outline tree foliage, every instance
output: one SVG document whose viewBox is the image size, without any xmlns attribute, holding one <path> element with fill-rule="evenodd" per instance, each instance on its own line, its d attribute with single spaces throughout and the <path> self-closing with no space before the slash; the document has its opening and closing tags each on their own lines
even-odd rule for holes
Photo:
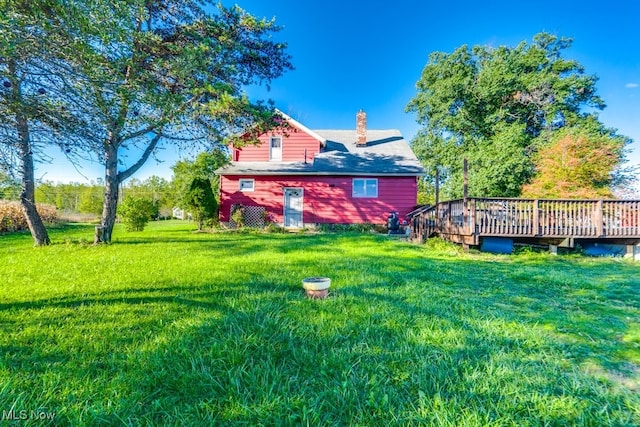
<svg viewBox="0 0 640 427">
<path fill-rule="evenodd" d="M 565 127 L 578 127 L 597 120 L 591 112 L 605 107 L 604 102 L 596 94 L 596 76 L 587 75 L 579 62 L 562 58 L 562 52 L 571 46 L 571 40 L 540 32 L 531 43 L 522 42 L 515 47 L 462 46 L 450 54 L 438 52 L 431 54 L 417 85 L 417 93 L 407 106 L 407 110 L 416 114 L 418 122 L 423 126 L 413 142 L 414 150 L 432 176 L 438 167 L 443 180 L 442 191 L 446 198 L 460 197 L 462 192 L 462 158 L 469 159 L 469 195 L 488 196 L 519 196 L 523 185 L 533 177 L 535 170 L 534 154 L 538 148 L 546 146 L 556 131 Z"/>
<path fill-rule="evenodd" d="M 39 183 L 36 189 L 36 198 L 44 203 L 55 205 L 59 210 L 72 213 L 83 213 L 97 215 L 101 214 L 103 205 L 104 185 L 101 179 L 88 184 L 82 183 L 55 183 L 47 181 Z M 171 183 L 165 179 L 157 176 L 152 176 L 142 180 L 132 178 L 127 181 L 126 185 L 121 185 L 121 195 L 152 200 L 154 207 L 152 219 L 163 216 L 169 216 L 171 207 Z M 0 173 L 0 192 L 2 187 Z"/>
<path fill-rule="evenodd" d="M 34 169 L 34 160 L 42 156 L 39 148 L 50 140 L 53 133 L 65 130 L 69 122 L 62 122 L 57 100 L 64 92 L 59 91 L 65 81 L 60 77 L 64 69 L 64 61 L 59 60 L 66 44 L 61 42 L 57 16 L 61 9 L 60 2 L 5 0 L 0 2 L 0 93 L 0 169 L 19 176 L 21 180 L 20 202 L 35 245 L 47 245 L 50 241 L 44 223 L 36 208 Z"/>
<path fill-rule="evenodd" d="M 102 211 L 104 188 L 102 185 L 89 185 L 83 187 L 79 195 L 77 210 L 81 213 L 100 215 Z"/>
<path fill-rule="evenodd" d="M 214 220 L 217 214 L 218 208 L 218 204 L 212 191 L 210 179 L 197 177 L 194 178 L 186 195 L 185 200 L 187 206 L 190 210 L 195 220 L 198 224 L 198 229 L 202 231 L 205 222 Z"/>
<path fill-rule="evenodd" d="M 25 205 L 34 206 L 33 157 L 42 155 L 44 145 L 58 142 L 66 154 L 90 155 L 105 164 L 105 189 L 102 213 L 103 239 L 109 242 L 115 220 L 119 185 L 134 174 L 162 144 L 227 144 L 226 138 L 244 144 L 267 129 L 277 126 L 271 104 L 250 101 L 243 91 L 250 84 L 267 84 L 292 67 L 285 45 L 271 38 L 278 29 L 273 20 L 257 19 L 236 6 L 228 8 L 210 1 L 138 0 L 91 0 L 47 1 L 0 0 L 0 36 L 0 71 L 3 77 L 0 102 L 0 155 L 7 166 L 24 165 L 20 172 L 25 184 Z"/>
<path fill-rule="evenodd" d="M 563 129 L 555 134 L 550 144 L 540 149 L 535 156 L 536 174 L 532 182 L 523 186 L 523 196 L 531 198 L 560 198 L 579 199 L 610 198 L 614 196 L 613 189 L 620 184 L 624 177 L 617 168 L 622 157 L 626 139 L 598 127 L 587 128 L 581 127 Z"/>
<path fill-rule="evenodd" d="M 18 200 L 20 192 L 20 182 L 16 180 L 9 175 L 0 171 L 0 199 L 5 200 Z"/>
<path fill-rule="evenodd" d="M 77 212 L 98 215 L 102 212 L 102 203 L 104 191 L 104 185 L 100 182 L 92 182 L 88 184 L 74 183 L 55 183 L 47 181 L 38 184 L 35 191 L 36 199 L 43 203 L 55 205 L 58 210 L 66 212 Z"/>
<path fill-rule="evenodd" d="M 206 1 L 138 1 L 118 2 L 116 7 L 107 8 L 105 13 L 118 30 L 87 39 L 86 45 L 92 48 L 86 55 L 79 56 L 77 63 L 86 87 L 81 102 L 90 117 L 90 134 L 96 137 L 93 146 L 105 165 L 105 198 L 102 219 L 105 240 L 109 242 L 114 222 L 118 185 L 134 174 L 152 155 L 161 144 L 226 144 L 225 139 L 237 135 L 256 135 L 266 128 L 275 126 L 272 108 L 264 104 L 250 102 L 243 92 L 246 85 L 268 83 L 291 67 L 285 44 L 274 41 L 270 36 L 279 29 L 273 21 L 255 18 L 236 6 L 229 8 Z"/>
<path fill-rule="evenodd" d="M 215 174 L 215 170 L 221 167 L 229 161 L 228 153 L 224 150 L 220 149 L 211 150 L 199 153 L 194 160 L 185 159 L 177 161 L 172 167 L 173 175 L 170 187 L 170 197 L 175 207 L 187 206 L 186 196 L 193 181 L 196 178 L 209 180 L 214 195 L 218 195 L 219 183 L 219 177 Z"/>
<path fill-rule="evenodd" d="M 146 198 L 152 201 L 154 208 L 152 215 L 152 219 L 158 219 L 161 217 L 169 217 L 172 206 L 170 199 L 170 193 L 171 183 L 161 177 L 153 175 L 144 180 L 140 180 L 135 178 L 128 179 L 126 186 L 122 186 L 122 191 L 127 196 Z"/>
</svg>

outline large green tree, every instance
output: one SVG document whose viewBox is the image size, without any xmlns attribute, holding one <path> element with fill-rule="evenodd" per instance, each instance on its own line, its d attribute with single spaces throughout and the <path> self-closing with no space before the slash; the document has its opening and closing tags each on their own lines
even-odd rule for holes
<svg viewBox="0 0 640 427">
<path fill-rule="evenodd" d="M 110 241 L 115 220 L 119 185 L 134 174 L 162 144 L 224 144 L 242 134 L 241 142 L 255 140 L 255 135 L 277 125 L 271 106 L 248 100 L 243 91 L 248 85 L 269 83 L 291 67 L 285 44 L 271 38 L 278 29 L 273 20 L 258 19 L 236 7 L 226 8 L 207 0 L 115 0 L 57 0 L 0 0 L 0 70 L 2 74 L 0 155 L 8 167 L 17 168 L 25 187 L 21 199 L 29 217 L 35 218 L 33 162 L 36 156 L 42 156 L 44 144 L 58 143 L 66 154 L 91 154 L 105 166 L 105 191 L 99 241 Z M 44 232 L 34 236 L 37 245 L 48 243 L 47 231 L 41 223 L 31 229 Z"/>
<path fill-rule="evenodd" d="M 441 188 L 444 197 L 460 197 L 462 193 L 462 158 L 469 159 L 469 195 L 484 196 L 519 196 L 523 187 L 535 174 L 535 152 L 541 147 L 548 145 L 554 132 L 567 126 L 575 127 L 597 119 L 593 112 L 605 107 L 604 102 L 596 94 L 596 77 L 586 74 L 580 63 L 562 57 L 563 51 L 570 47 L 572 40 L 540 32 L 531 43 L 523 42 L 514 47 L 462 46 L 450 54 L 438 52 L 431 54 L 417 85 L 417 93 L 407 106 L 407 110 L 416 114 L 417 120 L 423 127 L 413 141 L 414 150 L 433 177 L 437 168 L 443 180 Z"/>
<path fill-rule="evenodd" d="M 49 244 L 49 236 L 42 220 L 35 207 L 35 189 L 34 162 L 50 160 L 44 149 L 51 145 L 59 147 L 63 155 L 74 161 L 82 158 L 87 159 L 91 149 L 88 145 L 90 129 L 86 120 L 89 116 L 79 101 L 85 88 L 81 83 L 83 79 L 74 66 L 74 61 L 93 49 L 99 39 L 95 34 L 115 34 L 116 27 L 102 11 L 112 6 L 114 2 L 106 0 L 0 0 L 0 168 L 20 178 L 21 184 L 20 201 L 30 230 L 36 245 Z"/>
<path fill-rule="evenodd" d="M 30 231 L 36 245 L 47 245 L 50 240 L 44 224 L 36 208 L 35 197 L 34 160 L 43 158 L 41 148 L 56 137 L 61 138 L 72 122 L 64 119 L 66 115 L 60 107 L 61 99 L 65 99 L 65 69 L 64 52 L 71 52 L 70 43 L 62 43 L 65 19 L 61 19 L 63 7 L 62 2 L 42 1 L 0 0 L 0 87 L 0 168 L 18 176 L 21 181 L 20 201 Z"/>
<path fill-rule="evenodd" d="M 92 51 L 77 58 L 76 68 L 84 77 L 85 90 L 80 101 L 84 118 L 90 117 L 89 136 L 95 139 L 87 145 L 95 148 L 105 167 L 105 195 L 101 222 L 102 233 L 96 235 L 96 241 L 110 242 L 115 219 L 119 184 L 135 174 L 162 144 L 225 143 L 225 139 L 234 135 L 252 135 L 276 125 L 271 106 L 251 102 L 242 92 L 247 85 L 268 83 L 291 67 L 285 44 L 274 41 L 271 35 L 279 29 L 272 20 L 257 19 L 236 6 L 227 8 L 208 1 L 132 0 L 115 2 L 101 13 L 118 29 L 109 33 L 99 32 L 85 41 Z"/>
</svg>

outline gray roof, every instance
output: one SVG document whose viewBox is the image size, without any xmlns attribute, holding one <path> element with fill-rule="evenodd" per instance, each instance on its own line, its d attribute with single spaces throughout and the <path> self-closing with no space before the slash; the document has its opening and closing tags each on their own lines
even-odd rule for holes
<svg viewBox="0 0 640 427">
<path fill-rule="evenodd" d="M 356 146 L 356 130 L 313 130 L 316 134 L 326 139 L 322 152 L 316 155 L 313 162 L 234 162 L 216 171 L 222 175 L 357 175 L 417 176 L 425 173 L 424 168 L 398 130 L 367 130 L 367 144 L 363 147 Z"/>
</svg>

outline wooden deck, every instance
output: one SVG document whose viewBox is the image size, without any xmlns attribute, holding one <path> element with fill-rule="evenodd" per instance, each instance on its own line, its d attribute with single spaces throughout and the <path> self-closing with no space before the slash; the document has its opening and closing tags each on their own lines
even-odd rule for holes
<svg viewBox="0 0 640 427">
<path fill-rule="evenodd" d="M 423 241 L 432 236 L 439 236 L 447 240 L 468 245 L 479 245 L 483 237 L 503 237 L 518 240 L 560 241 L 566 239 L 591 239 L 636 243 L 640 242 L 640 200 L 556 200 L 489 198 L 467 198 L 442 202 L 437 205 L 416 210 L 411 215 L 411 237 Z"/>
</svg>

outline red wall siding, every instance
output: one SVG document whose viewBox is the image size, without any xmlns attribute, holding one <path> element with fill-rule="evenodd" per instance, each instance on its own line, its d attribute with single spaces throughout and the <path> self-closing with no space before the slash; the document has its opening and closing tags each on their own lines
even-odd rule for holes
<svg viewBox="0 0 640 427">
<path fill-rule="evenodd" d="M 303 223 L 370 223 L 381 224 L 385 222 L 389 212 L 393 210 L 398 211 L 402 217 L 413 209 L 417 202 L 417 177 L 378 177 L 378 198 L 352 198 L 352 177 L 348 176 L 323 177 L 319 176 L 261 176 L 257 177 L 243 176 L 222 176 L 221 181 L 221 190 L 220 221 L 229 221 L 230 208 L 235 203 L 264 206 L 277 223 L 283 223 L 283 187 L 298 187 L 304 189 L 303 200 Z M 238 180 L 242 178 L 255 178 L 255 192 L 240 192 Z"/>
<path fill-rule="evenodd" d="M 271 133 L 263 135 L 258 139 L 263 142 L 259 145 L 249 145 L 238 149 L 234 149 L 234 160 L 242 162 L 252 162 L 269 161 L 269 142 L 271 136 L 282 136 L 282 161 L 291 162 L 301 162 L 305 160 L 305 148 L 307 153 L 307 161 L 311 162 L 316 154 L 320 152 L 320 142 L 303 131 L 297 128 L 293 128 L 287 131 L 288 135 L 284 135 L 276 133 Z"/>
</svg>

